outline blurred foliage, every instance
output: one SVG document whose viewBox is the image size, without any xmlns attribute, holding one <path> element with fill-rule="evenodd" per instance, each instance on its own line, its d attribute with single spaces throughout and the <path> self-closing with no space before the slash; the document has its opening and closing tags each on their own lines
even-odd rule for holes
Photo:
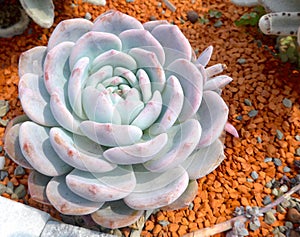
<svg viewBox="0 0 300 237">
<path fill-rule="evenodd" d="M 253 26 L 257 26 L 260 18 L 266 13 L 266 12 L 263 6 L 258 6 L 254 7 L 252 12 L 248 13 L 246 13 L 240 17 L 240 19 L 235 21 L 235 25 L 238 26 L 244 26 L 248 25 Z"/>
</svg>

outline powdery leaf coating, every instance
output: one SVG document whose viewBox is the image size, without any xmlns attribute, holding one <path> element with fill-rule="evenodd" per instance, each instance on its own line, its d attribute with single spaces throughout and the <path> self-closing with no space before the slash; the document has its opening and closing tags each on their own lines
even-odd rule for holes
<svg viewBox="0 0 300 237">
<path fill-rule="evenodd" d="M 8 126 L 5 138 L 5 149 L 10 157 L 24 167 L 33 169 L 29 181 L 29 186 L 33 198 L 44 203 L 50 202 L 61 213 L 69 215 L 91 214 L 94 221 L 107 228 L 117 228 L 130 225 L 143 215 L 144 211 L 160 208 L 170 209 L 186 207 L 193 199 L 197 192 L 197 178 L 205 175 L 214 170 L 224 158 L 222 145 L 219 138 L 227 123 L 228 109 L 220 94 L 220 89 L 232 80 L 228 75 L 216 76 L 225 69 L 222 63 L 206 68 L 212 53 L 212 46 L 208 47 L 197 61 L 194 56 L 190 44 L 178 27 L 165 21 L 154 21 L 142 24 L 131 16 L 113 10 L 101 15 L 93 22 L 82 19 L 63 20 L 54 30 L 47 47 L 37 47 L 22 54 L 20 58 L 19 71 L 20 78 L 19 91 L 21 102 L 28 117 L 16 119 Z"/>
</svg>

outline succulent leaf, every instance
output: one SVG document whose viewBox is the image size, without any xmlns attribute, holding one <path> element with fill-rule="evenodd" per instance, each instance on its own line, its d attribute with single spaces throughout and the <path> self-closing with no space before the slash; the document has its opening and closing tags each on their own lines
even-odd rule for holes
<svg viewBox="0 0 300 237">
<path fill-rule="evenodd" d="M 60 175 L 62 176 L 53 177 L 49 182 L 46 188 L 46 194 L 51 204 L 61 213 L 67 215 L 84 215 L 92 213 L 98 210 L 105 203 L 101 202 L 93 202 L 83 198 L 77 195 L 69 189 L 66 183 L 66 175 Z"/>
<path fill-rule="evenodd" d="M 200 118 L 200 122 L 202 129 L 202 135 L 198 145 L 198 147 L 204 147 L 209 145 L 213 143 L 221 134 L 224 129 L 227 120 L 228 112 L 228 108 L 224 101 L 220 97 L 216 92 L 210 91 L 205 91 L 203 94 L 203 100 L 197 114 Z"/>
<path fill-rule="evenodd" d="M 36 75 L 38 74 L 26 73 L 21 78 L 19 82 L 19 97 L 23 105 L 23 109 L 29 118 L 33 121 L 39 124 L 46 126 L 57 126 L 58 124 L 53 115 L 51 111 L 49 103 L 50 101 L 50 97 L 45 87 L 43 82 L 43 78 Z"/>
<path fill-rule="evenodd" d="M 198 192 L 198 184 L 196 180 L 190 180 L 188 186 L 182 195 L 172 203 L 168 205 L 161 208 L 163 210 L 167 210 L 165 211 L 172 210 L 177 210 L 183 208 L 188 207 L 190 203 L 194 200 Z"/>
<path fill-rule="evenodd" d="M 190 44 L 186 38 L 176 25 L 167 24 L 162 24 L 157 26 L 151 31 L 151 32 L 154 37 L 158 40 L 164 49 L 165 53 L 165 62 L 164 67 L 166 67 L 175 60 L 178 59 L 185 59 L 189 61 L 191 60 L 192 56 L 192 48 Z"/>
<path fill-rule="evenodd" d="M 160 116 L 150 128 L 150 133 L 155 135 L 166 131 L 173 126 L 177 119 L 182 109 L 183 104 L 184 100 L 184 95 L 183 90 L 178 79 L 174 76 L 170 76 L 167 81 L 163 92 L 162 93 L 162 101 L 164 102 Z"/>
<path fill-rule="evenodd" d="M 180 83 L 182 87 L 184 94 L 185 98 L 182 110 L 178 118 L 181 122 L 193 117 L 197 111 L 201 103 L 203 92 L 203 78 L 201 74 L 194 64 L 184 59 L 178 59 L 170 64 L 167 68 L 167 77 L 172 75 L 176 76 Z"/>
<path fill-rule="evenodd" d="M 117 147 L 111 148 L 107 150 L 103 154 L 105 158 L 113 163 L 122 164 L 122 165 L 131 164 L 136 164 L 145 162 L 151 159 L 157 155 L 164 147 L 168 141 L 168 137 L 166 133 L 163 133 L 145 142 L 138 143 L 128 146 Z"/>
<path fill-rule="evenodd" d="M 72 69 L 77 61 L 81 58 L 83 57 L 87 57 L 92 61 L 99 55 L 111 49 L 113 49 L 117 51 L 120 51 L 122 47 L 122 43 L 120 39 L 116 36 L 114 34 L 102 32 L 90 31 L 77 40 L 74 46 L 70 55 L 69 62 L 70 68 Z"/>
<path fill-rule="evenodd" d="M 123 14 L 120 12 L 113 10 L 110 11 L 105 13 L 101 15 L 95 20 L 94 25 L 92 29 L 92 31 L 106 32 L 111 33 L 118 35 L 122 32 L 132 29 L 143 29 L 143 25 L 138 21 L 134 18 L 128 15 Z"/>
<path fill-rule="evenodd" d="M 147 51 L 143 49 L 139 48 L 134 48 L 129 51 L 129 55 L 130 55 L 135 59 L 137 63 L 137 67 L 144 70 L 148 75 L 151 79 L 152 87 L 152 92 L 156 91 L 157 89 L 160 93 L 163 90 L 164 86 L 166 80 L 164 71 L 158 60 L 155 53 Z"/>
<path fill-rule="evenodd" d="M 135 188 L 129 195 L 124 198 L 124 202 L 130 207 L 137 210 L 146 210 L 159 208 L 168 205 L 173 202 L 182 195 L 182 194 L 186 189 L 188 185 L 188 175 L 184 169 L 179 166 L 173 169 L 170 169 L 162 173 L 158 173 L 150 172 L 146 170 L 139 166 L 135 168 L 136 180 L 136 184 Z"/>
<path fill-rule="evenodd" d="M 144 29 L 150 32 L 152 32 L 152 30 L 156 27 L 160 25 L 169 25 L 170 23 L 166 20 L 156 20 L 154 21 L 149 21 L 144 23 L 143 25 Z"/>
<path fill-rule="evenodd" d="M 88 20 L 81 18 L 75 18 L 77 19 L 72 19 L 61 21 L 56 27 L 52 33 L 50 38 L 49 39 L 47 49 L 48 47 L 48 52 L 52 49 L 57 45 L 63 42 L 75 42 L 83 35 L 89 31 L 90 31 L 93 26 L 93 23 Z"/>
<path fill-rule="evenodd" d="M 135 222 L 143 215 L 144 211 L 140 210 L 136 210 L 132 209 L 125 204 L 123 200 L 117 200 L 119 201 L 106 202 L 100 209 L 95 212 L 91 214 L 92 219 L 97 223 L 102 226 L 107 228 L 114 229 L 128 226 L 133 223 Z"/>
<path fill-rule="evenodd" d="M 206 48 L 200 55 L 197 60 L 197 63 L 201 64 L 202 66 L 206 67 L 208 63 L 210 60 L 211 56 L 213 52 L 213 46 L 210 46 Z"/>
<path fill-rule="evenodd" d="M 144 166 L 149 170 L 153 172 L 163 172 L 167 170 L 175 167 L 185 160 L 193 151 L 198 143 L 200 139 L 201 135 L 201 127 L 198 121 L 193 119 L 190 119 L 175 127 L 176 132 L 175 135 L 168 133 L 169 137 L 168 141 L 167 150 L 165 150 L 156 157 L 151 160 L 144 163 Z"/>
<path fill-rule="evenodd" d="M 70 69 L 65 65 L 68 65 L 68 59 L 71 52 L 72 48 L 75 44 L 71 42 L 66 41 L 68 42 L 63 42 L 58 45 L 48 52 L 44 63 L 44 80 L 47 90 L 50 95 L 54 92 L 58 90 L 66 90 L 65 86 L 71 73 Z"/>
<path fill-rule="evenodd" d="M 190 180 L 191 179 L 198 179 L 206 175 L 215 169 L 223 160 L 224 159 L 223 146 L 222 142 L 218 139 L 210 146 L 208 146 L 204 148 L 197 150 L 186 159 L 182 164 L 182 165 L 186 170 L 188 172 Z"/>
<path fill-rule="evenodd" d="M 46 28 L 50 28 L 52 26 L 54 19 L 54 5 L 52 1 L 53 0 L 46 0 L 42 1 L 36 0 L 20 0 L 20 2 L 22 6 L 26 12 L 36 23 L 42 27 Z"/>
<path fill-rule="evenodd" d="M 21 149 L 19 141 L 19 131 L 21 124 L 22 123 L 18 123 L 7 129 L 6 130 L 4 144 L 5 142 L 5 150 L 8 156 L 16 163 L 28 169 L 33 169 L 33 168 L 24 156 Z"/>
<path fill-rule="evenodd" d="M 116 165 L 111 163 L 104 159 L 103 155 L 103 151 L 100 145 L 96 143 L 83 136 L 76 135 L 66 131 L 61 128 L 53 127 L 50 131 L 50 141 L 53 148 L 62 160 L 71 166 L 80 170 L 92 172 L 106 172 L 115 169 Z"/>
<path fill-rule="evenodd" d="M 85 85 L 88 78 L 89 62 L 90 61 L 88 57 L 83 57 L 78 60 L 76 64 L 75 64 L 68 82 L 68 98 L 73 111 L 77 114 L 76 115 L 82 119 L 86 119 L 86 116 L 82 106 L 82 98 L 81 91 L 84 86 Z"/>
<path fill-rule="evenodd" d="M 226 75 L 221 75 L 209 79 L 204 85 L 204 90 L 215 90 L 223 88 L 226 85 L 230 83 L 233 79 L 230 77 Z"/>
<path fill-rule="evenodd" d="M 141 129 L 135 126 L 131 125 L 120 125 L 108 123 L 99 123 L 91 121 L 84 121 L 80 124 L 80 128 L 85 135 L 92 140 L 102 145 L 111 147 L 118 146 L 122 146 L 131 145 L 135 143 L 141 139 L 143 133 Z"/>
<path fill-rule="evenodd" d="M 24 74 L 29 73 L 37 74 L 39 76 L 43 76 L 44 72 L 43 69 L 43 65 L 46 54 L 47 48 L 46 46 L 38 46 L 23 52 L 20 56 L 19 63 L 18 67 L 19 77 L 22 77 Z"/>
<path fill-rule="evenodd" d="M 162 100 L 160 92 L 156 91 L 155 91 L 151 99 L 151 100 L 148 101 L 143 109 L 139 114 L 133 121 L 131 124 L 138 127 L 142 130 L 144 130 L 151 126 L 156 120 L 160 114 L 161 112 L 162 104 Z"/>
<path fill-rule="evenodd" d="M 46 187 L 52 177 L 46 176 L 34 170 L 29 174 L 28 179 L 28 188 L 31 198 L 36 201 L 47 205 L 51 205 L 47 197 L 46 192 Z"/>
<path fill-rule="evenodd" d="M 82 171 L 75 169 L 66 176 L 66 182 L 69 189 L 78 195 L 87 199 L 94 202 L 99 202 L 112 201 L 116 200 L 121 199 L 130 194 L 133 190 L 136 184 L 136 179 L 133 171 L 131 166 L 119 166 L 111 171 L 100 173 L 95 173 Z"/>
<path fill-rule="evenodd" d="M 55 152 L 52 147 L 49 140 L 49 128 L 44 127 L 30 121 L 25 121 L 27 122 L 22 123 L 19 129 L 19 140 L 23 155 L 33 168 L 43 174 L 49 176 L 58 176 L 66 173 L 73 169 L 67 164 L 60 159 Z"/>
<path fill-rule="evenodd" d="M 126 52 L 133 48 L 139 48 L 155 53 L 156 56 L 161 65 L 164 65 L 165 59 L 164 49 L 163 48 L 159 42 L 153 37 L 151 33 L 146 30 L 138 29 L 130 29 L 132 30 L 123 31 L 119 36 L 122 42 L 122 50 Z"/>
</svg>

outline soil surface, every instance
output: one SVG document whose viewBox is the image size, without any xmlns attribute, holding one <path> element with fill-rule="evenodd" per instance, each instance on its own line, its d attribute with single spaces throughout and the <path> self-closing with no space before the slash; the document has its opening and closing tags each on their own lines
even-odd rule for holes
<svg viewBox="0 0 300 237">
<path fill-rule="evenodd" d="M 84 17 L 90 15 L 92 21 L 100 14 L 109 9 L 116 9 L 135 17 L 143 23 L 151 19 L 165 19 L 179 26 L 188 39 L 198 55 L 211 44 L 215 49 L 210 64 L 222 63 L 227 65 L 227 70 L 223 73 L 232 77 L 233 81 L 223 89 L 222 95 L 229 108 L 229 120 L 236 128 L 240 137 L 236 138 L 227 133 L 225 140 L 225 150 L 226 158 L 220 166 L 210 174 L 198 180 L 199 186 L 198 194 L 190 208 L 174 211 L 160 211 L 150 217 L 145 226 L 141 236 L 181 236 L 225 221 L 233 217 L 234 209 L 239 206 L 264 206 L 264 200 L 266 196 L 275 199 L 272 189 L 265 185 L 273 179 L 280 180 L 284 175 L 292 179 L 298 173 L 293 161 L 300 160 L 298 148 L 300 144 L 295 135 L 300 135 L 300 112 L 299 99 L 300 87 L 299 83 L 300 73 L 292 64 L 284 64 L 274 57 L 274 51 L 275 37 L 265 36 L 260 33 L 256 27 L 238 27 L 233 23 L 243 14 L 252 10 L 249 8 L 237 7 L 228 1 L 214 0 L 202 0 L 171 1 L 176 7 L 176 11 L 172 12 L 163 1 L 156 0 L 144 1 L 107 0 L 106 7 L 96 6 L 78 1 L 64 0 L 66 1 L 54 1 L 56 14 L 55 23 L 50 29 L 44 29 L 32 22 L 24 34 L 8 39 L 0 39 L 0 99 L 9 101 L 10 110 L 3 119 L 10 119 L 23 113 L 18 97 L 18 59 L 21 53 L 35 46 L 46 45 L 49 37 L 55 26 L 62 20 L 77 17 Z M 269 225 L 261 220 L 261 227 L 254 231 L 249 231 L 249 236 L 273 236 L 272 231 L 274 227 L 284 225 L 285 213 L 275 212 L 276 221 Z M 26 187 L 28 174 L 16 176 L 14 172 L 16 165 L 7 158 L 5 165 L 9 175 L 0 182 L 5 185 L 10 181 L 16 186 L 22 183 Z M 16 200 L 47 211 L 55 217 L 59 218 L 59 214 L 52 208 L 35 203 L 27 193 L 22 200 L 3 192 L 2 196 Z M 187 18 L 188 10 L 194 10 L 199 16 L 199 20 L 192 24 Z M 282 162 L 278 165 L 274 162 L 264 162 L 267 157 L 277 158 Z M 6 128 L 0 125 L 0 136 L 2 139 Z M 209 10 L 216 10 L 220 15 L 209 15 Z M 288 100 L 293 104 L 287 108 L 283 102 Z M 224 232 L 214 236 L 225 236 Z M 128 229 L 124 228 L 123 232 L 128 234 Z M 0 140 L 0 147 L 4 142 Z"/>
</svg>

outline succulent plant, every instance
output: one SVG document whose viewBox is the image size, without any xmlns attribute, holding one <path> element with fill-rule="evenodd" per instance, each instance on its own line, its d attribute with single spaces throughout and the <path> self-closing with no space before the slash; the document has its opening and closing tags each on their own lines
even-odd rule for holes
<svg viewBox="0 0 300 237">
<path fill-rule="evenodd" d="M 7 29 L 0 29 L 0 37 L 8 38 L 17 35 L 22 34 L 27 27 L 29 20 L 28 16 L 37 24 L 44 28 L 49 28 L 53 25 L 54 19 L 54 5 L 52 0 L 19 0 L 21 6 L 17 3 L 14 4 L 19 10 L 21 17 L 18 22 Z M 92 4 L 105 6 L 107 0 L 83 0 L 83 2 L 88 2 Z M 10 13 L 10 10 L 2 8 L 0 11 L 6 12 Z M 8 5 L 11 7 L 12 3 L 8 1 Z M 5 2 L 0 4 L 7 4 Z M 1 0 L 4 1 L 6 0 Z"/>
<path fill-rule="evenodd" d="M 129 225 L 137 220 L 146 210 L 163 209 L 175 209 L 187 206 L 195 197 L 198 187 L 196 179 L 205 176 L 216 168 L 224 158 L 223 145 L 220 136 L 225 129 L 232 133 L 236 132 L 232 125 L 228 124 L 228 107 L 220 96 L 221 88 L 233 79 L 225 75 L 216 75 L 223 71 L 225 65 L 219 64 L 207 67 L 214 47 L 210 46 L 196 59 L 190 44 L 178 27 L 165 21 L 151 21 L 143 24 L 134 18 L 117 11 L 111 10 L 101 15 L 93 22 L 83 19 L 71 19 L 60 22 L 54 30 L 47 45 L 33 48 L 21 54 L 19 65 L 19 97 L 25 114 L 12 120 L 7 128 L 5 138 L 5 149 L 9 157 L 24 167 L 32 169 L 28 181 L 29 191 L 33 199 L 43 203 L 51 204 L 61 213 L 67 215 L 83 215 L 90 214 L 95 222 L 107 228 L 117 228 Z"/>
<path fill-rule="evenodd" d="M 298 45 L 296 41 L 295 37 L 291 36 L 279 36 L 276 41 L 276 47 L 278 50 L 278 55 L 282 62 L 288 62 L 297 64 L 300 68 L 300 57 L 298 49 Z"/>
<path fill-rule="evenodd" d="M 271 35 L 297 35 L 300 25 L 300 4 L 299 0 L 284 0 L 286 1 L 278 0 L 231 0 L 231 2 L 237 5 L 242 6 L 247 6 L 251 7 L 257 5 L 262 5 L 268 13 L 261 17 L 259 23 L 259 27 L 264 34 Z M 298 42 L 300 39 L 300 37 L 298 37 Z"/>
</svg>

